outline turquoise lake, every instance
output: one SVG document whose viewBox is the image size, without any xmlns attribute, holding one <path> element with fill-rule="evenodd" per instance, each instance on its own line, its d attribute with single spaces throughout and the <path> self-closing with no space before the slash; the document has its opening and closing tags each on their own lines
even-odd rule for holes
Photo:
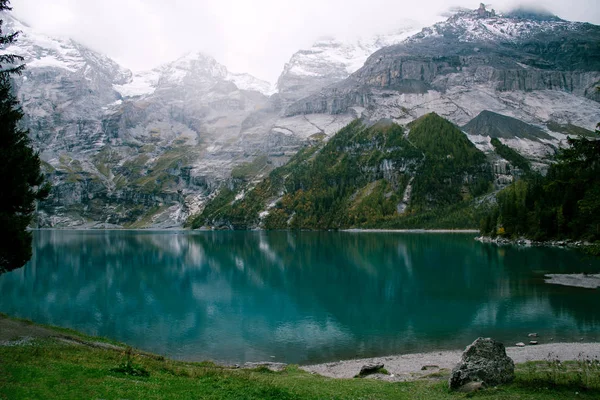
<svg viewBox="0 0 600 400">
<path fill-rule="evenodd" d="M 548 248 L 499 247 L 474 241 L 475 234 L 303 232 L 34 231 L 34 256 L 26 267 L 0 276 L 0 312 L 38 322 L 76 329 L 85 333 L 112 338 L 142 349 L 178 359 L 199 360 L 211 359 L 224 362 L 271 361 L 302 364 L 381 355 L 462 348 L 480 336 L 496 338 L 508 345 L 528 340 L 527 333 L 537 332 L 541 343 L 552 341 L 600 341 L 600 290 L 552 285 L 544 282 L 544 273 L 600 272 L 600 261 L 577 251 Z"/>
</svg>

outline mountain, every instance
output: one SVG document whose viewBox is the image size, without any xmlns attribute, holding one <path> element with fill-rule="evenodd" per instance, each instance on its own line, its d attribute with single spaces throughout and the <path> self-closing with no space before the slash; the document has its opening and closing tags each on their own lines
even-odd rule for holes
<svg viewBox="0 0 600 400">
<path fill-rule="evenodd" d="M 20 101 L 25 111 L 25 122 L 36 145 L 51 152 L 46 157 L 52 159 L 58 156 L 58 151 L 83 151 L 93 149 L 97 143 L 103 140 L 100 121 L 103 113 L 102 107 L 120 100 L 120 95 L 113 89 L 113 85 L 127 82 L 132 74 L 110 59 L 68 39 L 51 38 L 40 34 L 7 14 L 1 16 L 8 32 L 21 31 L 18 41 L 5 49 L 6 52 L 23 56 L 28 66 L 21 77 L 16 77 L 15 82 Z"/>
<path fill-rule="evenodd" d="M 240 90 L 255 91 L 267 95 L 272 94 L 272 88 L 270 83 L 256 78 L 249 74 L 236 74 L 229 71 L 210 56 L 199 53 L 190 52 L 174 61 L 160 66 L 152 70 L 135 73 L 129 81 L 122 85 L 116 85 L 115 89 L 124 97 L 133 97 L 153 94 L 158 88 L 170 85 L 175 86 L 187 84 L 192 80 L 202 77 L 209 83 L 215 80 L 221 80 L 231 82 Z"/>
<path fill-rule="evenodd" d="M 282 118 L 278 104 L 264 94 L 271 90 L 269 84 L 246 74 L 235 74 L 209 56 L 201 53 L 190 53 L 154 69 L 133 74 L 110 59 L 72 40 L 51 37 L 40 33 L 15 19 L 9 14 L 4 14 L 8 31 L 22 30 L 18 42 L 6 51 L 25 56 L 26 69 L 22 77 L 15 77 L 15 88 L 25 114 L 24 123 L 29 129 L 33 145 L 39 150 L 44 170 L 52 184 L 52 192 L 47 200 L 39 204 L 36 227 L 180 227 L 191 214 L 198 212 L 223 184 L 230 184 L 230 179 L 258 179 L 275 167 L 286 163 L 312 135 L 331 135 L 353 118 L 323 115 Z"/>
<path fill-rule="evenodd" d="M 592 131 L 597 121 L 597 112 L 600 93 L 595 90 L 600 81 L 600 27 L 586 23 L 568 22 L 558 18 L 540 17 L 531 20 L 522 14 L 502 15 L 486 10 L 483 6 L 474 11 L 459 11 L 445 21 L 424 29 L 401 43 L 381 49 L 368 58 L 364 66 L 345 80 L 330 86 L 289 106 L 286 115 L 308 115 L 313 113 L 354 114 L 373 120 L 388 118 L 404 124 L 432 111 L 462 126 L 485 110 L 508 116 L 547 130 L 547 124 L 571 125 Z M 564 136 L 556 136 L 557 145 Z"/>
<path fill-rule="evenodd" d="M 454 9 L 447 20 L 409 36 L 410 26 L 403 23 L 397 33 L 351 43 L 330 39 L 319 40 L 312 48 L 296 52 L 281 74 L 275 95 L 270 85 L 247 74 L 235 74 L 208 55 L 194 52 L 151 70 L 134 73 L 75 41 L 45 36 L 8 15 L 2 16 L 10 29 L 23 31 L 18 42 L 7 51 L 25 56 L 27 65 L 24 75 L 14 80 L 34 146 L 40 150 L 43 167 L 54 187 L 48 200 L 39 204 L 39 227 L 181 227 L 188 218 L 231 203 L 238 197 L 252 200 L 265 178 L 305 162 L 308 149 L 313 149 L 315 158 L 332 141 L 335 134 L 359 116 L 364 127 L 355 127 L 357 138 L 376 125 L 396 123 L 411 143 L 416 120 L 433 112 L 467 131 L 467 135 L 450 135 L 460 144 L 466 136 L 487 159 L 480 166 L 491 169 L 496 188 L 510 183 L 516 173 L 513 167 L 545 169 L 556 148 L 564 144 L 568 135 L 592 132 L 596 124 L 599 95 L 594 88 L 600 81 L 600 28 L 594 25 L 568 22 L 539 12 L 522 11 L 502 16 L 483 7 L 474 11 Z M 438 199 L 432 190 L 424 202 L 408 202 L 398 209 L 430 213 L 464 205 L 452 191 L 452 202 L 435 203 Z M 388 174 L 414 178 L 416 199 L 425 161 L 416 156 L 419 172 L 409 175 L 375 165 L 363 165 L 359 156 L 355 161 L 370 174 Z M 254 219 L 283 194 L 265 189 L 270 201 L 265 208 L 263 198 L 251 206 L 258 208 L 230 226 L 258 226 L 264 223 Z M 460 171 L 467 184 L 453 186 L 465 199 L 473 196 L 468 177 Z M 388 205 L 406 194 L 398 192 L 400 181 L 394 182 L 392 197 L 376 200 Z M 359 189 L 357 181 L 344 181 L 344 187 Z M 324 164 L 326 173 L 346 173 Z M 203 221 L 219 226 L 219 217 L 210 217 Z M 302 226 L 325 226 L 304 221 Z"/>
<path fill-rule="evenodd" d="M 556 153 L 557 147 L 566 145 L 566 141 L 559 135 L 552 133 L 554 136 L 548 133 L 540 127 L 530 124 L 508 116 L 484 110 L 462 127 L 463 131 L 468 134 L 469 139 L 478 146 L 481 150 L 492 150 L 496 151 L 499 143 L 505 145 L 521 154 L 527 155 L 530 160 L 534 160 L 539 164 L 548 164 Z"/>
<path fill-rule="evenodd" d="M 325 37 L 318 40 L 309 48 L 300 50 L 294 54 L 284 68 L 277 82 L 277 90 L 284 104 L 287 105 L 304 97 L 316 92 L 322 88 L 343 80 L 360 68 L 371 54 L 384 47 L 399 43 L 419 30 L 420 26 L 415 21 L 401 21 L 394 32 L 356 40 L 351 42 L 339 40 L 332 37 Z"/>
<path fill-rule="evenodd" d="M 521 138 L 535 141 L 550 140 L 554 138 L 542 130 L 542 129 L 510 117 L 495 113 L 490 111 L 485 110 L 463 127 L 463 130 L 473 135 L 487 136 L 493 138 L 502 138 L 506 139 L 515 138 Z"/>
<path fill-rule="evenodd" d="M 251 125 L 246 119 L 254 113 L 271 108 L 268 99 L 260 91 L 269 85 L 246 74 L 233 74 L 210 57 L 199 53 L 191 53 L 151 71 L 133 74 L 110 59 L 70 39 L 55 38 L 40 33 L 7 14 L 2 14 L 8 32 L 22 31 L 16 43 L 5 50 L 25 57 L 26 68 L 23 75 L 14 79 L 15 87 L 25 114 L 23 122 L 30 131 L 30 136 L 43 161 L 43 167 L 53 186 L 50 197 L 39 205 L 38 226 L 133 226 L 180 226 L 194 206 L 213 191 L 226 178 L 238 159 L 246 162 L 248 147 L 252 146 L 268 152 L 273 145 L 278 153 L 290 143 L 297 145 L 295 138 L 277 140 L 267 134 L 240 144 L 242 126 Z"/>
<path fill-rule="evenodd" d="M 276 169 L 264 180 L 258 184 L 223 190 L 192 222 L 192 227 L 208 226 L 238 229 L 264 228 L 271 229 L 328 229 L 381 226 L 403 226 L 414 222 L 425 223 L 420 217 L 449 207 L 464 206 L 473 198 L 487 192 L 492 187 L 493 175 L 485 154 L 477 149 L 456 126 L 435 114 L 428 114 L 409 124 L 407 132 L 397 124 L 383 120 L 371 126 L 357 119 L 326 141 L 304 148 L 286 165 Z M 452 223 L 469 225 L 468 216 L 466 222 L 453 219 Z"/>
</svg>

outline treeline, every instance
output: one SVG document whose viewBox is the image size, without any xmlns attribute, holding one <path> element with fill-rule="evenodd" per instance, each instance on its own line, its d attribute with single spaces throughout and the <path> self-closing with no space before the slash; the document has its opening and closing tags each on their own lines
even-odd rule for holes
<svg viewBox="0 0 600 400">
<path fill-rule="evenodd" d="M 534 240 L 577 239 L 596 241 L 600 240 L 600 140 L 591 140 L 582 137 L 575 139 L 569 139 L 569 147 L 560 151 L 557 157 L 557 162 L 550 167 L 546 177 L 536 173 L 530 173 L 497 194 L 497 205 L 481 221 L 480 229 L 483 235 L 495 237 L 500 236 L 509 238 L 526 237 Z"/>
</svg>

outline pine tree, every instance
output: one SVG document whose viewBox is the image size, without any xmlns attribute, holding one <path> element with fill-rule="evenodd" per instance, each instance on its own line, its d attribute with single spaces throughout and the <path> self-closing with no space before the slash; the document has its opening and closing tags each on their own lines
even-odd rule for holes
<svg viewBox="0 0 600 400">
<path fill-rule="evenodd" d="M 46 197 L 49 192 L 49 185 L 44 183 L 44 178 L 40 169 L 40 160 L 38 155 L 31 147 L 28 132 L 20 127 L 20 121 L 23 115 L 18 102 L 13 93 L 11 82 L 11 75 L 22 73 L 24 65 L 18 64 L 24 58 L 11 54 L 1 54 L 0 59 L 0 224 L 2 235 L 0 242 L 0 273 L 12 270 L 23 266 L 31 257 L 32 252 L 31 248 L 32 234 L 26 230 L 32 219 L 35 208 L 35 202 Z M 0 49 L 4 50 L 8 46 L 16 41 L 18 32 L 6 35 L 2 34 L 2 22 L 0 19 Z M 0 11 L 10 10 L 9 0 L 0 0 Z"/>
</svg>

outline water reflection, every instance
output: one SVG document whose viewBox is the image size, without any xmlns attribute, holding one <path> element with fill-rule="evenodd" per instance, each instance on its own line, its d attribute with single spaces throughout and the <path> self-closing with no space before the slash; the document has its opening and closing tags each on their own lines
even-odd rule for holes
<svg viewBox="0 0 600 400">
<path fill-rule="evenodd" d="M 531 330 L 546 336 L 565 340 L 582 337 L 596 341 L 600 318 L 597 308 L 600 291 L 556 286 L 543 283 L 543 273 L 598 272 L 600 263 L 575 252 L 553 249 L 503 249 L 477 243 L 468 235 L 432 235 L 284 232 L 203 232 L 199 233 L 110 231 L 38 231 L 34 238 L 34 258 L 25 268 L 0 276 L 0 311 L 46 323 L 75 328 L 91 334 L 111 337 L 148 350 L 182 359 L 211 359 L 240 362 L 270 359 L 302 363 L 435 349 L 461 347 L 478 336 L 492 336 L 509 342 L 520 341 Z"/>
</svg>

